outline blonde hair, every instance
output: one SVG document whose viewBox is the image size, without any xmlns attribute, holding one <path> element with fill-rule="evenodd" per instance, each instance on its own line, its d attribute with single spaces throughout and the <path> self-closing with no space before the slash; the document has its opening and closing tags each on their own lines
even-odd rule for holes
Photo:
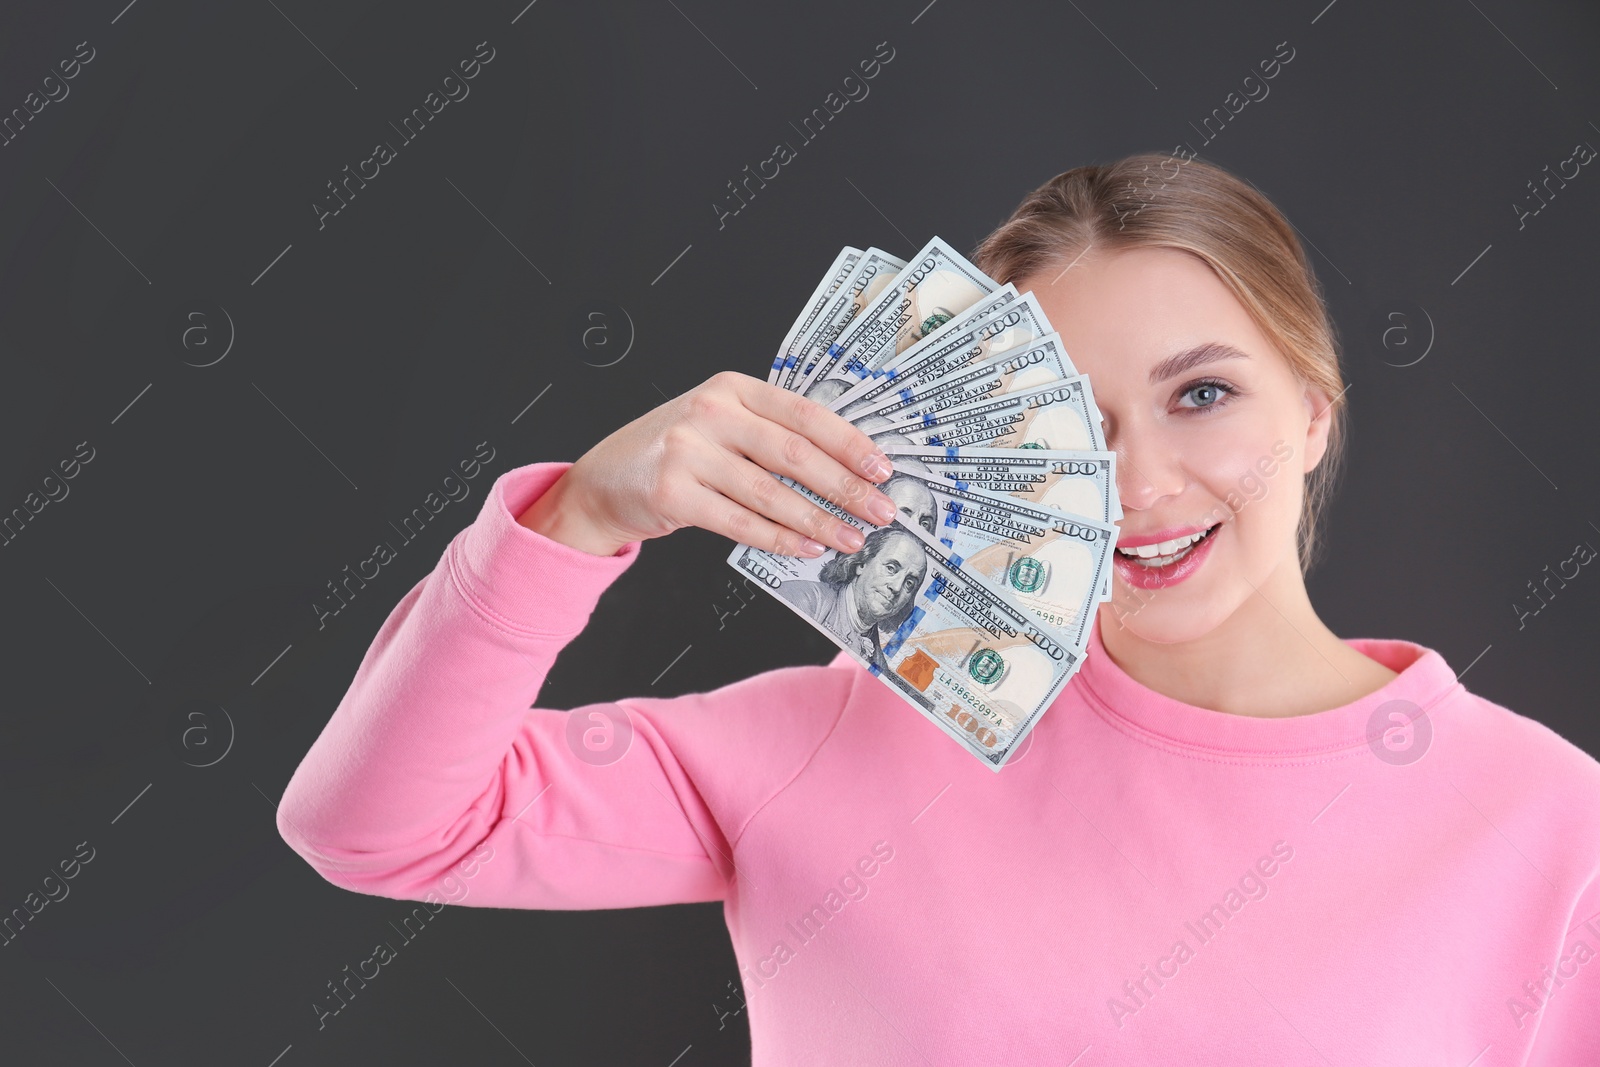
<svg viewBox="0 0 1600 1067">
<path fill-rule="evenodd" d="M 972 256 L 973 263 L 998 282 L 1014 281 L 1043 270 L 1063 269 L 1091 247 L 1113 251 L 1137 247 L 1162 247 L 1188 252 L 1205 262 L 1232 292 L 1303 383 L 1319 388 L 1333 400 L 1326 453 L 1308 477 L 1296 539 L 1302 573 L 1314 564 L 1319 552 L 1318 526 L 1343 457 L 1345 409 L 1337 332 L 1323 301 L 1322 290 L 1291 224 L 1256 187 L 1213 164 L 1156 153 L 1140 153 L 1103 165 L 1081 165 L 1056 176 L 1027 195 L 1004 223 L 986 237 Z"/>
</svg>

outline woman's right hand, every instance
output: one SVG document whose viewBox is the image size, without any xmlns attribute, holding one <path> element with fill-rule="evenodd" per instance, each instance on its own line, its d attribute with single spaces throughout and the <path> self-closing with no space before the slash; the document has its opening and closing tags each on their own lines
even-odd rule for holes
<svg viewBox="0 0 1600 1067">
<path fill-rule="evenodd" d="M 743 543 L 785 555 L 816 557 L 831 546 L 850 554 L 862 546 L 862 533 L 815 505 L 773 475 L 785 475 L 866 522 L 883 526 L 895 515 L 895 503 L 872 483 L 888 478 L 893 470 L 870 436 L 822 404 L 746 374 L 725 370 L 616 430 L 584 454 L 517 519 L 521 525 L 560 542 L 597 555 L 613 555 L 630 542 L 663 536 L 686 526 L 699 526 Z"/>
</svg>

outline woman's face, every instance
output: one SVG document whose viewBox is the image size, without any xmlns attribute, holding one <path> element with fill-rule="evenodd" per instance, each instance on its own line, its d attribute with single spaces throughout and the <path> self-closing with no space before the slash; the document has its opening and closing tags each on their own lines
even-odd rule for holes
<svg viewBox="0 0 1600 1067">
<path fill-rule="evenodd" d="M 1103 253 L 1092 249 L 1074 263 L 1015 280 L 1018 292 L 1034 292 L 1080 373 L 1087 374 L 1104 420 L 1107 445 L 1117 453 L 1117 481 L 1123 509 L 1111 600 L 1101 607 L 1101 628 L 1124 628 L 1156 644 L 1189 641 L 1211 632 L 1259 590 L 1270 599 L 1281 580 L 1301 581 L 1295 539 L 1306 474 L 1319 462 L 1326 447 L 1328 397 L 1298 381 L 1283 356 L 1269 343 L 1234 296 L 1202 260 L 1177 250 L 1145 248 Z M 1142 564 L 1123 551 L 1139 546 L 1158 555 Z M 1211 531 L 1191 545 L 1190 536 Z"/>
</svg>

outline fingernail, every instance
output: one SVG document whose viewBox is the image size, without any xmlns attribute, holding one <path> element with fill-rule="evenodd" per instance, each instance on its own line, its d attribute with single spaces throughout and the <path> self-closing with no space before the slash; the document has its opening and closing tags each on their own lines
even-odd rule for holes
<svg viewBox="0 0 1600 1067">
<path fill-rule="evenodd" d="M 853 527 L 844 527 L 840 534 L 840 539 L 850 553 L 859 550 L 864 543 L 864 535 L 858 530 Z"/>
<path fill-rule="evenodd" d="M 891 500 L 881 496 L 872 498 L 868 505 L 869 514 L 881 525 L 889 522 L 896 516 L 896 507 Z"/>
<path fill-rule="evenodd" d="M 881 480 L 888 477 L 893 471 L 892 465 L 883 452 L 875 451 L 862 461 L 862 469 L 865 474 L 874 480 Z"/>
<path fill-rule="evenodd" d="M 819 556 L 827 550 L 826 546 L 810 538 L 804 538 L 800 547 L 801 553 L 806 556 L 813 557 Z"/>
</svg>

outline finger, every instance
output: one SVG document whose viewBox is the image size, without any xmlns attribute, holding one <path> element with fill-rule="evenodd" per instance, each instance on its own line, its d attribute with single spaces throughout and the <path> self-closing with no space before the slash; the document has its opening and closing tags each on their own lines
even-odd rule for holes
<svg viewBox="0 0 1600 1067">
<path fill-rule="evenodd" d="M 722 440 L 726 446 L 740 452 L 766 471 L 784 475 L 866 522 L 882 526 L 895 516 L 896 506 L 892 498 L 868 481 L 850 472 L 836 459 L 802 433 L 745 410 L 734 414 L 724 422 Z"/>
<path fill-rule="evenodd" d="M 740 397 L 753 418 L 731 419 L 725 441 L 765 468 L 791 478 L 867 522 L 882 525 L 895 515 L 895 503 L 872 484 L 892 475 L 892 467 L 873 439 L 842 417 L 814 401 L 766 384 L 753 381 L 751 387 L 741 391 Z M 875 460 L 882 463 L 881 471 L 872 465 Z"/>
<path fill-rule="evenodd" d="M 790 486 L 783 483 L 769 471 L 742 457 L 730 454 L 722 457 L 726 460 L 699 474 L 702 483 L 718 491 L 730 500 L 794 533 L 849 553 L 859 550 L 865 541 L 862 532 L 814 504 Z M 800 554 L 794 550 L 784 554 Z"/>
<path fill-rule="evenodd" d="M 874 481 L 881 481 L 892 475 L 892 468 L 887 458 L 872 439 L 849 420 L 816 401 L 783 388 L 748 378 L 736 391 L 747 408 L 763 417 L 802 434 L 835 459 L 853 475 L 863 476 Z"/>
<path fill-rule="evenodd" d="M 760 514 L 721 492 L 702 483 L 689 492 L 685 505 L 691 524 L 728 537 L 738 543 L 751 545 L 777 554 L 814 558 L 827 550 L 827 546 L 799 532 Z M 796 493 L 768 474 L 762 473 L 776 487 L 797 497 Z"/>
</svg>

